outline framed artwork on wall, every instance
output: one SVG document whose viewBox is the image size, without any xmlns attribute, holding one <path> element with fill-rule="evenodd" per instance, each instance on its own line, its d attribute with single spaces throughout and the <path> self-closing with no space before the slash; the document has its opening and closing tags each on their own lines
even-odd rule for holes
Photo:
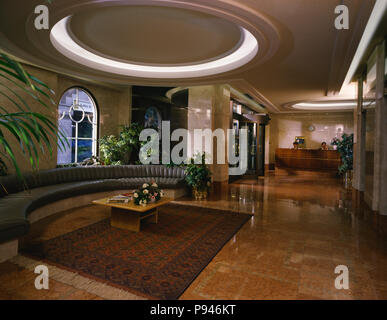
<svg viewBox="0 0 387 320">
<path fill-rule="evenodd" d="M 161 126 L 162 118 L 160 113 L 158 109 L 157 108 L 152 106 L 152 107 L 147 108 L 145 113 L 144 120 L 144 127 L 147 128 L 151 128 L 161 132 Z"/>
</svg>

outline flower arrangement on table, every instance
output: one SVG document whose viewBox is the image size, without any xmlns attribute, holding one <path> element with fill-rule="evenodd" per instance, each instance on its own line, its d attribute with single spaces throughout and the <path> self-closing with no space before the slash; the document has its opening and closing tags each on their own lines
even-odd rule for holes
<svg viewBox="0 0 387 320">
<path fill-rule="evenodd" d="M 163 191 L 158 187 L 157 183 L 153 182 L 154 183 L 144 183 L 141 188 L 140 188 L 134 192 L 133 196 L 134 202 L 137 205 L 147 205 L 147 204 L 155 202 L 159 200 L 163 197 Z"/>
</svg>

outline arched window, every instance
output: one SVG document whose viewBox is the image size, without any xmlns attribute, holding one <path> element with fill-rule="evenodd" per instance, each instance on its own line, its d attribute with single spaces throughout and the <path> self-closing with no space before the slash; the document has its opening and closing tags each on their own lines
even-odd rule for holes
<svg viewBox="0 0 387 320">
<path fill-rule="evenodd" d="M 69 142 L 69 146 L 64 150 L 62 151 L 58 149 L 57 160 L 57 164 L 77 163 L 97 154 L 97 143 L 98 115 L 96 105 L 92 97 L 84 90 L 80 88 L 71 88 L 64 93 L 60 101 L 58 108 L 58 124 L 59 128 L 66 136 Z"/>
</svg>

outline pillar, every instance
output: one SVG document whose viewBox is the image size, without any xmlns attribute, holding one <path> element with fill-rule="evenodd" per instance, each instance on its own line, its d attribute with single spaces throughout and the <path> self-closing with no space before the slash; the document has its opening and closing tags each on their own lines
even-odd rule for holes
<svg viewBox="0 0 387 320">
<path fill-rule="evenodd" d="M 362 110 L 363 102 L 363 77 L 361 76 L 358 80 L 358 90 L 357 107 L 355 111 L 355 118 L 354 116 L 355 124 L 354 147 L 354 161 L 353 168 L 354 172 L 353 179 L 353 186 L 356 190 L 361 191 L 365 190 L 365 157 L 366 129 L 366 113 Z"/>
<path fill-rule="evenodd" d="M 387 215 L 387 138 L 387 110 L 386 97 L 384 96 L 385 76 L 385 42 L 377 46 L 376 68 L 376 72 L 375 113 L 375 140 L 374 163 L 374 194 L 372 204 L 372 209 L 379 212 L 382 215 Z"/>
<path fill-rule="evenodd" d="M 227 143 L 227 131 L 230 127 L 230 88 L 226 85 L 210 85 L 206 86 L 197 86 L 189 88 L 188 110 L 187 121 L 187 127 L 191 136 L 191 145 L 188 151 L 188 156 L 192 156 L 195 152 L 204 151 L 204 138 L 203 141 L 203 150 L 195 150 L 193 144 L 194 129 L 210 129 L 214 131 L 217 129 L 223 129 L 225 136 L 225 143 L 223 147 L 225 155 L 225 164 L 217 164 L 217 143 L 216 139 L 213 139 L 212 153 L 212 159 L 215 165 L 210 166 L 214 182 L 221 182 L 228 181 Z"/>
<path fill-rule="evenodd" d="M 230 111 L 230 90 L 228 86 L 224 85 L 215 85 L 214 88 L 214 102 L 212 110 L 212 126 L 213 130 L 220 129 L 224 130 L 225 138 L 225 145 L 223 146 L 224 150 L 225 158 L 225 163 L 213 165 L 212 169 L 213 177 L 213 181 L 222 182 L 228 181 L 229 177 L 229 167 L 227 159 L 227 131 L 230 127 L 230 120 L 231 116 Z M 214 142 L 213 149 L 214 159 L 214 163 L 217 163 L 217 147 Z"/>
</svg>

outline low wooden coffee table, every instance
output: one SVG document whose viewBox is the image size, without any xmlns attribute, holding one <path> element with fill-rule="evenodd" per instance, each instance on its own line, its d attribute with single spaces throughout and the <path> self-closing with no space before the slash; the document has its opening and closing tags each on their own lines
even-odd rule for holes
<svg viewBox="0 0 387 320">
<path fill-rule="evenodd" d="M 109 198 L 92 201 L 93 204 L 102 205 L 106 206 L 111 207 L 111 226 L 136 232 L 140 232 L 140 226 L 141 220 L 145 220 L 145 219 L 149 222 L 154 223 L 158 223 L 158 209 L 159 207 L 172 201 L 173 199 L 164 197 L 158 201 L 154 203 L 150 203 L 145 206 L 137 205 L 132 201 L 128 203 L 108 203 Z"/>
</svg>

